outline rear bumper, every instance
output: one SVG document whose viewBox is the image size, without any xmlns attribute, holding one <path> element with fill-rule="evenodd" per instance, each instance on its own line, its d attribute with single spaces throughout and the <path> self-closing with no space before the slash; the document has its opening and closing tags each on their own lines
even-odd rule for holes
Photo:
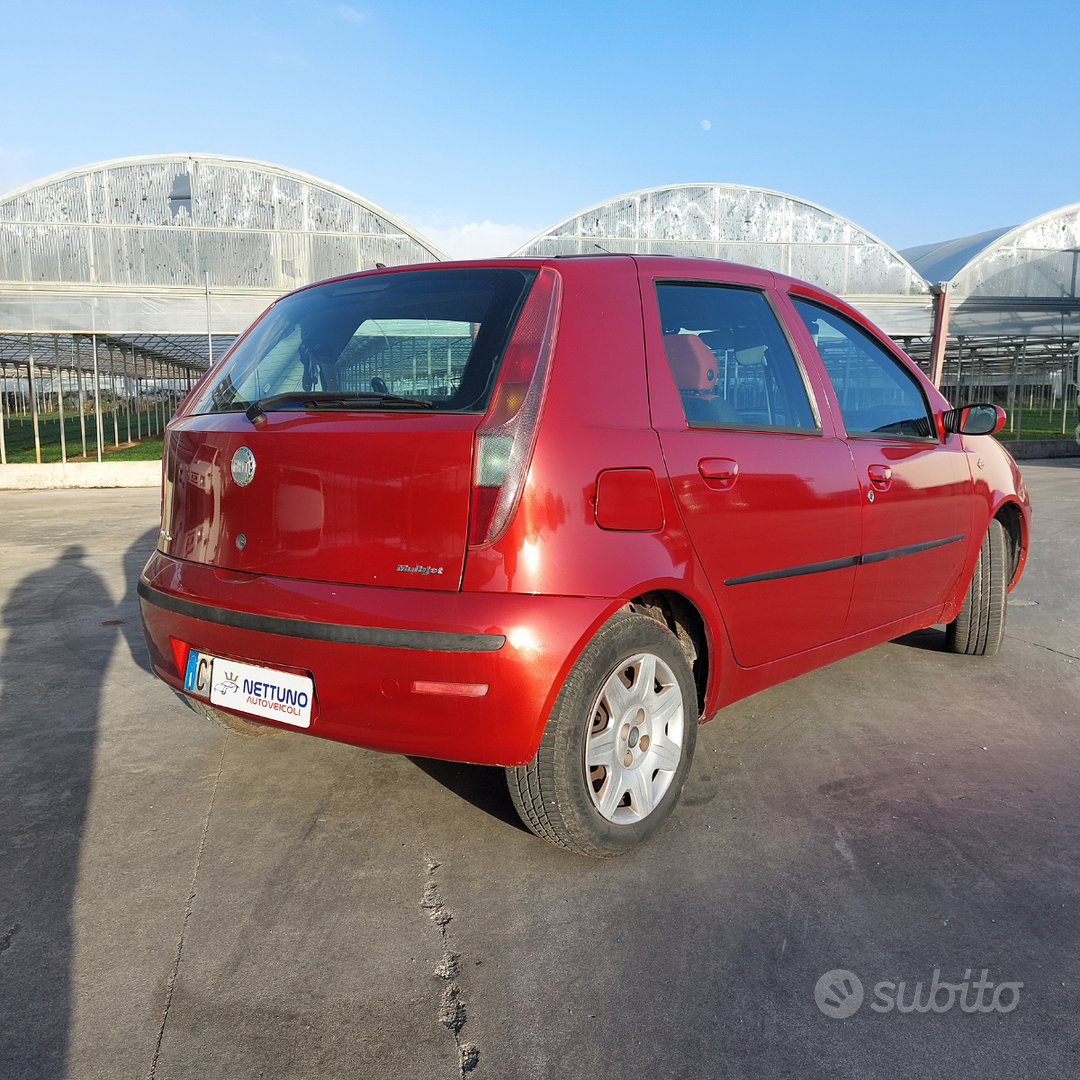
<svg viewBox="0 0 1080 1080">
<path fill-rule="evenodd" d="M 533 756 L 554 697 L 581 648 L 619 600 L 498 593 L 454 593 L 320 583 L 235 573 L 154 553 L 144 570 L 138 592 L 153 671 L 178 692 L 184 684 L 169 638 L 199 650 L 260 665 L 311 674 L 316 694 L 310 734 L 377 750 L 494 765 L 524 764 Z M 416 682 L 486 684 L 489 690 L 480 698 L 414 693 Z"/>
</svg>

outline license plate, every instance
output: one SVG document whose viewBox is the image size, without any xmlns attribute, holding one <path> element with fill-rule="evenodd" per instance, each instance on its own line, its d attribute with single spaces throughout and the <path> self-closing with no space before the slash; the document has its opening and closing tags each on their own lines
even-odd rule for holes
<svg viewBox="0 0 1080 1080">
<path fill-rule="evenodd" d="M 207 698 L 213 704 L 261 718 L 305 728 L 310 727 L 313 692 L 313 680 L 307 677 L 219 657 L 193 650 L 189 651 L 184 683 L 185 691 Z"/>
</svg>

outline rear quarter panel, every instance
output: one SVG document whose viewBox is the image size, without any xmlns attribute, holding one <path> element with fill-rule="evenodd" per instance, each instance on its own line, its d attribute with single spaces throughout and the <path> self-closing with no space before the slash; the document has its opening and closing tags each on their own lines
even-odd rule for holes
<svg viewBox="0 0 1080 1080">
<path fill-rule="evenodd" d="M 659 441 L 650 424 L 641 305 L 636 266 L 631 258 L 551 260 L 563 280 L 562 310 L 541 424 L 521 503 L 507 532 L 496 543 L 467 552 L 462 590 L 609 598 L 602 614 L 568 656 L 550 694 L 549 709 L 564 678 L 582 648 L 602 622 L 634 596 L 656 588 L 680 591 L 700 610 L 712 645 L 725 640 L 708 586 L 686 534 L 672 494 Z M 663 526 L 655 531 L 603 530 L 596 524 L 594 498 L 599 473 L 620 468 L 650 469 L 655 474 L 663 512 Z"/>
</svg>

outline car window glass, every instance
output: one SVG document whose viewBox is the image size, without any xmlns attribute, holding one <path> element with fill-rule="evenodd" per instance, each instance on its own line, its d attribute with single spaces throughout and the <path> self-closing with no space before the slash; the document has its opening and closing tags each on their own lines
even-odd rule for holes
<svg viewBox="0 0 1080 1080">
<path fill-rule="evenodd" d="M 733 286 L 683 282 L 659 282 L 657 292 L 664 348 L 686 419 L 691 426 L 724 426 L 814 429 L 816 423 L 802 375 L 779 322 L 765 296 L 757 290 Z"/>
<path fill-rule="evenodd" d="M 867 332 L 837 312 L 792 295 L 791 299 L 813 338 L 837 397 L 847 433 L 903 438 L 932 438 L 934 427 L 926 403 L 915 378 L 902 364 Z"/>
<path fill-rule="evenodd" d="M 287 296 L 274 306 L 240 343 L 192 407 L 195 413 L 241 410 L 268 396 L 291 393 L 391 394 L 417 398 L 435 410 L 483 412 L 487 406 L 495 374 L 521 304 L 536 274 L 530 270 L 488 267 L 421 271 L 336 280 Z"/>
</svg>

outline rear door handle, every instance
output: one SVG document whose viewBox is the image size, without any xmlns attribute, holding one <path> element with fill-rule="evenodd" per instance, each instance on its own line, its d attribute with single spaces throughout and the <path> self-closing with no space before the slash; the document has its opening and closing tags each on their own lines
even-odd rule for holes
<svg viewBox="0 0 1080 1080">
<path fill-rule="evenodd" d="M 879 464 L 871 464 L 867 470 L 869 478 L 874 485 L 883 490 L 890 485 L 892 477 L 892 471 L 890 467 Z"/>
<path fill-rule="evenodd" d="M 733 483 L 737 477 L 739 472 L 738 463 L 731 459 L 721 458 L 702 458 L 698 464 L 698 470 L 703 479 Z"/>
</svg>

